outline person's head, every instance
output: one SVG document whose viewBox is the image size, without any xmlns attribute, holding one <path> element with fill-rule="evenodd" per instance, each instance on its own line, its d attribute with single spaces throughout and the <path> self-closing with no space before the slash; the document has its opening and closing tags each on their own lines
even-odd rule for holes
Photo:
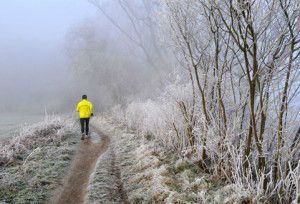
<svg viewBox="0 0 300 204">
<path fill-rule="evenodd" d="M 82 95 L 82 99 L 87 99 L 87 95 Z"/>
</svg>

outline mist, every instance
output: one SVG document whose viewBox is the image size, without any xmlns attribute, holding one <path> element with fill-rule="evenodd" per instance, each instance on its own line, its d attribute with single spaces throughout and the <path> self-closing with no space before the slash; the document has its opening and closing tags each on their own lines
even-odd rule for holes
<svg viewBox="0 0 300 204">
<path fill-rule="evenodd" d="M 75 25 L 84 19 L 90 17 L 95 11 L 94 7 L 85 1 L 57 1 L 59 0 L 41 2 L 32 0 L 30 1 L 16 1 L 10 1 L 2 2 L 0 9 L 0 25 L 1 29 L 0 42 L 0 76 L 1 86 L 0 95 L 1 99 L 0 104 L 0 110 L 6 112 L 10 112 L 43 113 L 46 109 L 50 112 L 67 112 L 74 108 L 72 102 L 68 101 L 67 96 L 72 86 L 72 81 L 68 72 L 66 53 L 64 49 L 65 37 L 71 27 Z"/>
<path fill-rule="evenodd" d="M 141 100 L 157 96 L 165 85 L 166 80 L 163 80 L 172 70 L 168 63 L 173 59 L 170 55 L 166 45 L 166 41 L 163 42 L 158 36 L 160 30 L 159 23 L 156 13 L 159 8 L 155 1 L 88 1 L 97 11 L 97 16 L 85 19 L 78 24 L 72 27 L 66 37 L 66 49 L 68 57 L 68 65 L 70 73 L 76 81 L 75 89 L 92 96 L 100 112 L 104 111 L 116 105 L 125 105 L 134 100 Z"/>
<path fill-rule="evenodd" d="M 142 99 L 157 96 L 166 82 L 162 77 L 171 71 L 167 61 L 171 59 L 166 48 L 157 37 L 159 25 L 153 14 L 158 9 L 155 1 L 148 2 L 142 1 L 131 2 L 105 1 L 88 1 L 84 0 L 70 1 L 43 1 L 43 3 L 32 0 L 27 2 L 17 1 L 5 2 L 1 7 L 0 25 L 3 33 L 0 37 L 1 50 L 0 69 L 0 78 L 2 83 L 0 109 L 4 111 L 33 112 L 67 112 L 74 111 L 74 106 L 83 94 L 87 94 L 90 99 L 94 101 L 98 111 L 104 111 L 117 104 L 123 105 L 137 98 Z"/>
</svg>

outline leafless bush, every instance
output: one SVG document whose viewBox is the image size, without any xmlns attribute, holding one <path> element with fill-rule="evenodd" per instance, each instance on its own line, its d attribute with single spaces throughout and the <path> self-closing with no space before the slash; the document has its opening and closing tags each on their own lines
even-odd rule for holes
<svg viewBox="0 0 300 204">
<path fill-rule="evenodd" d="M 299 66 L 300 46 L 300 11 L 298 2 L 291 0 L 275 0 L 265 1 L 243 0 L 226 0 L 222 1 L 208 0 L 165 0 L 160 5 L 157 15 L 164 32 L 160 33 L 162 39 L 172 39 L 169 47 L 173 52 L 177 61 L 173 66 L 182 68 L 179 75 L 185 79 L 178 83 L 171 83 L 160 96 L 156 99 L 143 102 L 136 100 L 124 108 L 120 106 L 115 108 L 112 114 L 122 122 L 142 135 L 154 135 L 157 141 L 181 155 L 188 157 L 207 171 L 225 178 L 230 182 L 235 182 L 254 193 L 256 201 L 272 200 L 283 203 L 297 201 L 299 192 L 299 177 L 300 139 L 299 117 L 300 107 L 298 103 L 300 86 L 299 80 L 300 74 Z M 119 1 L 127 9 L 125 1 Z M 173 75 L 174 79 L 179 76 Z"/>
</svg>

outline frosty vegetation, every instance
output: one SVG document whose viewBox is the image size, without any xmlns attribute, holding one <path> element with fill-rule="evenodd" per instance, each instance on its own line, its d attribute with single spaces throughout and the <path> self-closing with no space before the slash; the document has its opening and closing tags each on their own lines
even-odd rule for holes
<svg viewBox="0 0 300 204">
<path fill-rule="evenodd" d="M 38 123 L 28 126 L 21 127 L 19 131 L 15 133 L 16 135 L 5 142 L 1 143 L 0 160 L 0 201 L 6 203 L 45 203 L 49 198 L 52 191 L 60 185 L 60 182 L 75 152 L 79 135 L 74 132 L 74 120 L 63 116 L 46 116 L 44 120 Z"/>
<path fill-rule="evenodd" d="M 73 131 L 74 127 L 74 122 L 63 117 L 59 116 L 45 116 L 44 120 L 38 123 L 28 126 L 23 126 L 15 133 L 16 135 L 7 141 L 2 143 L 1 142 L 0 161 L 0 166 L 7 166 L 15 164 L 19 159 L 25 159 L 20 157 L 24 152 L 33 150 L 36 148 L 48 143 L 55 141 L 59 141 L 69 132 Z"/>
<path fill-rule="evenodd" d="M 226 0 L 222 1 L 208 0 L 191 0 L 137 1 L 135 5 L 129 1 L 118 0 L 113 2 L 118 5 L 128 21 L 120 23 L 97 1 L 91 1 L 124 38 L 129 45 L 120 44 L 131 49 L 130 56 L 112 58 L 111 52 L 106 52 L 111 43 L 103 44 L 104 47 L 93 47 L 85 52 L 81 49 L 71 48 L 73 54 L 81 54 L 76 59 L 75 73 L 88 73 L 99 79 L 98 87 L 105 87 L 103 80 L 110 80 L 107 87 L 113 88 L 114 97 L 118 97 L 118 101 L 113 99 L 105 107 L 115 106 L 110 113 L 115 119 L 133 129 L 141 135 L 154 137 L 156 142 L 180 156 L 189 160 L 209 174 L 216 175 L 230 183 L 237 184 L 252 193 L 253 201 L 258 202 L 274 201 L 282 203 L 299 202 L 300 196 L 299 182 L 300 172 L 299 160 L 300 156 L 299 96 L 300 14 L 299 1 L 285 0 L 256 1 L 252 0 Z M 86 42 L 97 39 L 97 32 L 93 32 L 88 35 L 77 35 Z M 85 49 L 94 43 L 84 43 Z M 170 75 L 171 70 L 176 70 Z M 143 86 L 150 80 L 147 86 Z M 97 98 L 103 98 L 102 94 Z"/>
<path fill-rule="evenodd" d="M 207 173 L 197 165 L 188 159 L 180 157 L 171 150 L 160 144 L 153 136 L 149 135 L 141 136 L 127 127 L 121 124 L 117 124 L 112 120 L 101 117 L 97 117 L 93 119 L 93 124 L 98 126 L 105 135 L 109 136 L 111 141 L 109 149 L 99 158 L 95 171 L 90 180 L 87 203 L 188 203 L 241 203 L 251 201 L 252 193 L 247 191 L 237 184 L 228 184 L 218 176 Z"/>
</svg>

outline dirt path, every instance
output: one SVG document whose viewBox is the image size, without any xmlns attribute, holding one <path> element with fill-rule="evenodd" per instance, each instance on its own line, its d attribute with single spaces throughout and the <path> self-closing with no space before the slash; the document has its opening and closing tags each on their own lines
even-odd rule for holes
<svg viewBox="0 0 300 204">
<path fill-rule="evenodd" d="M 55 204 L 77 204 L 84 203 L 85 196 L 89 182 L 89 178 L 95 166 L 96 162 L 98 158 L 102 153 L 106 151 L 110 142 L 110 139 L 94 127 L 91 129 L 101 137 L 101 141 L 99 143 L 95 143 L 90 139 L 86 139 L 82 141 L 73 160 L 68 173 L 66 177 L 64 178 L 62 187 L 58 188 L 56 192 L 54 193 L 52 198 L 48 203 Z"/>
</svg>

